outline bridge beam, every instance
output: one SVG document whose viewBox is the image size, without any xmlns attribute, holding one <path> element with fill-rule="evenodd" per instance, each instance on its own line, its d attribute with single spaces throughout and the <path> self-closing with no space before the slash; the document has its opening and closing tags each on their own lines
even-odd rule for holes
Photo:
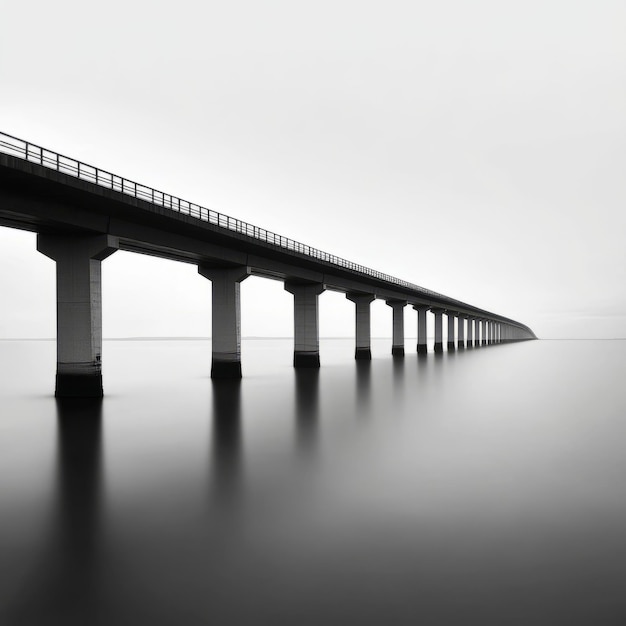
<svg viewBox="0 0 626 626">
<path fill-rule="evenodd" d="M 250 268 L 246 266 L 239 266 L 228 268 L 220 268 L 205 266 L 199 266 L 198 271 L 201 275 L 210 280 L 212 285 L 212 355 L 211 378 L 216 379 L 238 379 L 242 378 L 241 359 L 241 324 L 240 283 L 250 275 Z"/>
<path fill-rule="evenodd" d="M 102 313 L 101 262 L 117 250 L 120 244 L 116 238 L 107 235 L 89 236 L 37 234 L 37 250 L 56 262 L 57 328 L 57 366 L 55 390 L 55 397 L 103 397 L 101 363 L 102 341 Z"/>
<path fill-rule="evenodd" d="M 430 308 L 426 305 L 413 305 L 413 307 L 417 313 L 417 354 L 427 354 L 427 313 Z"/>
<path fill-rule="evenodd" d="M 448 351 L 455 351 L 455 318 L 457 314 L 455 311 L 446 310 L 447 322 L 447 347 Z"/>
<path fill-rule="evenodd" d="M 432 308 L 430 309 L 433 314 L 435 318 L 435 339 L 434 350 L 437 354 L 443 352 L 442 329 L 442 315 L 446 310 L 442 308 Z"/>
<path fill-rule="evenodd" d="M 392 323 L 393 334 L 392 345 L 392 356 L 405 356 L 404 319 L 404 308 L 408 301 L 396 300 L 387 300 L 386 304 L 391 307 L 393 316 Z"/>
<path fill-rule="evenodd" d="M 285 290 L 294 295 L 294 355 L 293 364 L 295 368 L 320 368 L 319 343 L 319 314 L 318 297 L 325 289 L 322 283 L 304 283 L 292 281 L 285 281 L 284 286 Z"/>
<path fill-rule="evenodd" d="M 374 294 L 350 292 L 346 294 L 346 298 L 355 303 L 356 346 L 355 351 L 355 359 L 360 360 L 371 360 L 371 327 L 370 304 L 375 298 Z"/>
</svg>

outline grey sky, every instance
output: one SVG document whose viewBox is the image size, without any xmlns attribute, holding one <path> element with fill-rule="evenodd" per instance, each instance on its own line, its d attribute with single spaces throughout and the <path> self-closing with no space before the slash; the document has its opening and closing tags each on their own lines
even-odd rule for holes
<svg viewBox="0 0 626 626">
<path fill-rule="evenodd" d="M 104 4 L 64 1 L 3 3 L 0 48 L 0 129 L 66 154 L 465 301 L 523 321 L 543 337 L 626 336 L 626 182 L 626 4 L 622 1 L 450 2 L 133 2 L 112 0 Z M 210 289 L 193 267 L 118 252 L 104 263 L 104 335 L 209 335 Z M 54 275 L 52 262 L 35 252 L 33 235 L 0 229 L 0 336 L 54 336 Z M 291 296 L 277 283 L 251 278 L 242 284 L 244 334 L 288 334 L 291 330 Z M 354 306 L 336 293 L 320 297 L 322 335 L 351 335 Z M 390 336 L 391 310 L 380 301 L 373 305 L 373 334 Z M 413 332 L 414 313 L 407 313 L 407 335 Z"/>
</svg>

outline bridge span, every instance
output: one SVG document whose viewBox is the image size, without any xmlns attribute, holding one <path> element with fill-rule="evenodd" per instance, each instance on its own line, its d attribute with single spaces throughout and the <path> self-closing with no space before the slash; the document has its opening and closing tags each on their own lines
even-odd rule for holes
<svg viewBox="0 0 626 626">
<path fill-rule="evenodd" d="M 434 316 L 435 352 L 443 351 L 443 314 L 447 319 L 447 350 L 537 338 L 531 329 L 524 324 L 352 262 L 256 226 L 127 179 L 12 136 L 0 132 L 0 225 L 37 232 L 37 249 L 56 262 L 57 292 L 57 353 L 56 396 L 102 396 L 101 352 L 102 332 L 101 261 L 120 249 L 196 264 L 200 274 L 212 282 L 212 378 L 241 378 L 240 325 L 240 283 L 251 274 L 285 282 L 283 287 L 294 296 L 294 367 L 319 367 L 318 296 L 326 290 L 342 291 L 355 305 L 356 359 L 370 359 L 370 303 L 376 298 L 385 300 L 392 310 L 392 355 L 404 356 L 404 307 L 410 304 L 417 313 L 417 353 L 426 354 L 427 312 Z"/>
</svg>

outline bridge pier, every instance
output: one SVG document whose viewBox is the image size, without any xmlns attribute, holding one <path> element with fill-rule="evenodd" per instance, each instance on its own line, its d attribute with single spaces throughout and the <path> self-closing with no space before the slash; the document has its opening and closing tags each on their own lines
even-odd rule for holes
<svg viewBox="0 0 626 626">
<path fill-rule="evenodd" d="M 393 329 L 392 350 L 392 356 L 405 356 L 404 321 L 404 308 L 408 301 L 394 300 L 387 300 L 386 304 L 392 308 L 393 319 L 392 324 Z"/>
<path fill-rule="evenodd" d="M 55 392 L 55 397 L 103 397 L 101 365 L 102 339 L 102 313 L 101 262 L 119 248 L 118 239 L 107 235 L 89 236 L 37 234 L 37 250 L 56 262 L 57 328 L 57 366 Z"/>
<path fill-rule="evenodd" d="M 241 326 L 240 283 L 250 275 L 250 269 L 246 266 L 240 266 L 229 268 L 218 268 L 203 266 L 198 266 L 198 272 L 212 282 L 212 355 L 211 378 L 216 379 L 238 379 L 242 378 L 241 361 Z"/>
<path fill-rule="evenodd" d="M 356 337 L 355 359 L 360 360 L 371 360 L 371 339 L 370 304 L 375 298 L 374 294 L 349 292 L 345 297 L 355 303 Z"/>
<path fill-rule="evenodd" d="M 470 316 L 466 316 L 467 320 L 467 337 L 466 346 L 469 347 L 473 347 L 473 320 Z"/>
<path fill-rule="evenodd" d="M 433 314 L 435 318 L 435 339 L 434 350 L 437 354 L 443 352 L 442 329 L 442 314 L 446 311 L 441 308 L 432 308 L 430 309 Z"/>
<path fill-rule="evenodd" d="M 457 339 L 458 343 L 458 349 L 463 350 L 465 347 L 465 317 L 460 314 L 458 316 L 458 335 Z"/>
<path fill-rule="evenodd" d="M 293 364 L 295 368 L 320 368 L 319 345 L 319 314 L 318 297 L 325 289 L 322 283 L 302 283 L 290 281 L 286 281 L 283 288 L 294 296 L 294 355 Z"/>
<path fill-rule="evenodd" d="M 487 320 L 483 319 L 482 321 L 481 319 L 481 345 L 487 345 Z"/>
<path fill-rule="evenodd" d="M 413 305 L 413 307 L 417 313 L 417 354 L 427 354 L 427 313 L 430 308 L 426 305 Z"/>
<path fill-rule="evenodd" d="M 455 351 L 455 320 L 456 312 L 452 311 L 446 310 L 447 320 L 447 331 L 448 329 L 447 337 L 447 351 Z"/>
</svg>

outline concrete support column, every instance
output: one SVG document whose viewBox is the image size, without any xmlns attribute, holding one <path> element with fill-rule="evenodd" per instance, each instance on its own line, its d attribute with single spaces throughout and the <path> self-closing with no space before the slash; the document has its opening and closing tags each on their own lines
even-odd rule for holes
<svg viewBox="0 0 626 626">
<path fill-rule="evenodd" d="M 459 349 L 465 349 L 465 317 L 460 315 L 458 317 L 458 335 L 457 340 Z"/>
<path fill-rule="evenodd" d="M 231 268 L 214 268 L 201 266 L 197 269 L 201 275 L 209 279 L 212 284 L 212 356 L 211 379 L 238 379 L 242 378 L 241 363 L 241 321 L 240 298 L 240 284 L 250 273 L 248 266 L 239 266 Z"/>
<path fill-rule="evenodd" d="M 444 309 L 438 308 L 432 308 L 430 309 L 433 314 L 435 318 L 435 340 L 434 351 L 438 353 L 443 352 L 442 331 L 442 314 L 444 313 Z"/>
<path fill-rule="evenodd" d="M 417 354 L 427 354 L 427 313 L 430 307 L 422 305 L 413 305 L 413 307 L 417 312 Z"/>
<path fill-rule="evenodd" d="M 325 289 L 322 283 L 302 283 L 287 281 L 284 285 L 285 290 L 294 295 L 294 354 L 293 365 L 297 368 L 320 368 L 319 345 L 319 308 L 318 297 Z"/>
<path fill-rule="evenodd" d="M 481 330 L 481 345 L 487 345 L 487 320 L 481 320 L 482 329 Z"/>
<path fill-rule="evenodd" d="M 56 262 L 57 300 L 57 367 L 55 391 L 55 397 L 103 397 L 101 366 L 102 328 L 101 262 L 119 248 L 118 239 L 107 235 L 87 236 L 37 234 L 37 250 Z"/>
<path fill-rule="evenodd" d="M 473 346 L 473 328 L 474 322 L 472 318 L 468 317 L 467 320 L 467 340 L 466 344 L 468 348 Z"/>
<path fill-rule="evenodd" d="M 356 341 L 355 358 L 358 360 L 371 360 L 371 334 L 370 311 L 370 304 L 375 298 L 374 294 L 360 293 L 347 293 L 345 297 L 355 303 L 356 313 L 355 317 L 356 323 Z"/>
<path fill-rule="evenodd" d="M 447 347 L 448 351 L 455 351 L 455 319 L 456 313 L 453 311 L 446 311 L 447 319 L 447 331 L 448 329 L 447 338 Z"/>
<path fill-rule="evenodd" d="M 406 301 L 396 300 L 389 300 L 385 303 L 392 308 L 393 321 L 392 322 L 393 329 L 392 350 L 392 356 L 404 356 L 405 352 L 404 327 L 404 308 L 407 303 Z"/>
</svg>

